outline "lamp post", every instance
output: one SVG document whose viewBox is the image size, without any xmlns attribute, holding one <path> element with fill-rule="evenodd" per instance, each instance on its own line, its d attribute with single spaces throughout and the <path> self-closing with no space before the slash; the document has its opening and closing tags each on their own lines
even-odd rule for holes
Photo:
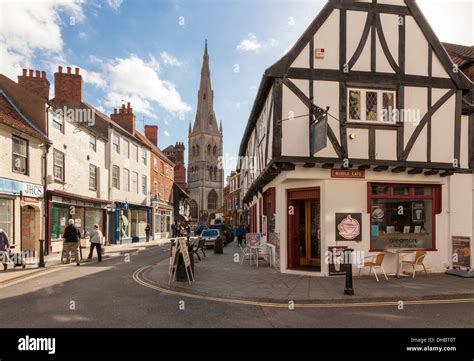
<svg viewBox="0 0 474 361">
<path fill-rule="evenodd" d="M 352 268 L 352 255 L 353 249 L 346 249 L 345 251 L 346 253 L 344 258 L 347 262 L 346 271 L 345 285 L 344 294 L 347 295 L 354 295 L 353 285 Z"/>
</svg>

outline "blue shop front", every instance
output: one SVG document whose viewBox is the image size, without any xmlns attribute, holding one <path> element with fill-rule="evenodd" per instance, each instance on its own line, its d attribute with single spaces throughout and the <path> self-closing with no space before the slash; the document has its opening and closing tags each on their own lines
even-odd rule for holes
<svg viewBox="0 0 474 361">
<path fill-rule="evenodd" d="M 146 233 L 145 229 L 147 225 L 151 226 L 152 208 L 144 205 L 119 202 L 114 202 L 108 211 L 109 225 L 109 243 L 114 244 L 120 244 L 136 242 L 142 242 L 146 241 Z"/>
</svg>

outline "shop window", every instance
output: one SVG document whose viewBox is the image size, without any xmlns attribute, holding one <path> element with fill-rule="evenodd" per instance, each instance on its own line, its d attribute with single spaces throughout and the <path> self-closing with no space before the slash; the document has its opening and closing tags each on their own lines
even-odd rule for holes
<svg viewBox="0 0 474 361">
<path fill-rule="evenodd" d="M 55 149 L 54 148 L 53 157 L 53 171 L 55 180 L 58 180 L 64 182 L 65 180 L 65 157 L 64 153 L 61 152 Z"/>
<path fill-rule="evenodd" d="M 50 222 L 51 230 L 51 240 L 57 240 L 61 239 L 65 228 L 67 226 L 67 222 L 69 218 L 69 209 L 66 207 L 53 206 L 51 209 L 51 218 Z"/>
<path fill-rule="evenodd" d="M 112 184 L 113 188 L 120 189 L 120 169 L 119 167 L 114 165 L 112 171 Z"/>
<path fill-rule="evenodd" d="M 14 243 L 15 238 L 13 232 L 13 200 L 10 199 L 0 198 L 0 227 L 6 232 L 9 237 L 11 243 Z"/>
<path fill-rule="evenodd" d="M 28 141 L 19 137 L 13 136 L 12 139 L 12 166 L 13 172 L 17 173 L 26 174 L 28 173 Z"/>
<path fill-rule="evenodd" d="M 371 216 L 371 251 L 378 251 L 391 248 L 408 248 L 432 250 L 436 249 L 435 230 L 436 214 L 441 213 L 441 190 L 439 186 L 420 186 L 400 184 L 393 185 L 381 184 L 370 184 L 369 189 L 369 208 Z"/>
<path fill-rule="evenodd" d="M 92 231 L 95 224 L 99 224 L 99 229 L 103 231 L 104 230 L 103 225 L 103 210 L 99 209 L 86 208 L 85 211 L 85 229 L 88 234 Z"/>
</svg>

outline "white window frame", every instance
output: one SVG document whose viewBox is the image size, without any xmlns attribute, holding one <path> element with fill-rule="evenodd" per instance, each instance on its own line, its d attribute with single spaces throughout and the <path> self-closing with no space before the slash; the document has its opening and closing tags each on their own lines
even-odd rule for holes
<svg viewBox="0 0 474 361">
<path fill-rule="evenodd" d="M 113 150 L 119 154 L 120 154 L 120 136 L 114 133 L 112 135 L 112 144 Z"/>
<path fill-rule="evenodd" d="M 123 182 L 124 186 L 123 190 L 127 192 L 130 192 L 130 173 L 129 169 L 125 168 L 123 168 Z"/>
<path fill-rule="evenodd" d="M 146 175 L 142 175 L 142 193 L 145 195 L 147 195 L 147 177 Z"/>
<path fill-rule="evenodd" d="M 92 149 L 95 153 L 97 150 L 97 137 L 92 134 L 89 134 L 89 149 Z"/>
<path fill-rule="evenodd" d="M 130 142 L 128 140 L 124 139 L 124 152 L 127 159 L 130 159 Z"/>
<path fill-rule="evenodd" d="M 119 166 L 113 165 L 112 170 L 112 187 L 116 189 L 120 190 L 120 176 L 121 178 L 120 168 Z M 114 175 L 114 170 L 117 170 L 116 175 Z M 117 184 L 114 184 L 115 183 Z"/>
<path fill-rule="evenodd" d="M 383 93 L 389 93 L 393 94 L 394 102 L 394 109 L 396 109 L 397 99 L 397 95 L 395 90 L 391 89 L 381 89 L 359 88 L 347 88 L 347 118 L 349 122 L 363 123 L 370 124 L 383 124 L 392 125 L 397 123 L 390 118 L 386 121 L 382 119 L 383 99 Z M 367 120 L 366 92 L 377 92 L 377 120 Z M 354 119 L 350 118 L 350 91 L 359 91 L 361 95 L 360 98 L 361 102 L 360 107 L 360 111 L 361 119 Z"/>
<path fill-rule="evenodd" d="M 136 171 L 132 172 L 132 185 L 133 191 L 137 192 L 135 193 L 138 194 L 139 194 L 139 177 L 138 172 L 134 172 Z"/>
<path fill-rule="evenodd" d="M 97 183 L 98 177 L 98 167 L 92 164 L 90 164 L 89 167 L 89 190 L 96 191 L 97 191 L 98 181 Z M 93 182 L 91 185 L 91 181 Z"/>
<path fill-rule="evenodd" d="M 56 149 L 53 149 L 53 176 L 56 181 L 65 182 L 65 154 L 62 152 Z M 58 154 L 62 156 L 62 165 L 57 165 L 55 161 L 56 159 L 55 154 Z M 61 179 L 60 177 L 56 177 L 56 173 L 55 171 L 56 167 L 60 167 L 61 169 Z"/>
</svg>

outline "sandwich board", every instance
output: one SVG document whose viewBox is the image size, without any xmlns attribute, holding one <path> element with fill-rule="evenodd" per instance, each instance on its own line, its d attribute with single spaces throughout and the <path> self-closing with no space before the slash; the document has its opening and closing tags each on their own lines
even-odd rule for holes
<svg viewBox="0 0 474 361">
<path fill-rule="evenodd" d="M 189 284 L 191 285 L 191 282 L 194 281 L 194 277 L 191 265 L 191 262 L 186 241 L 186 238 L 179 238 L 176 242 L 172 244 L 171 252 L 170 267 L 170 272 L 169 285 L 175 277 L 177 270 L 180 255 L 182 256 Z"/>
</svg>

